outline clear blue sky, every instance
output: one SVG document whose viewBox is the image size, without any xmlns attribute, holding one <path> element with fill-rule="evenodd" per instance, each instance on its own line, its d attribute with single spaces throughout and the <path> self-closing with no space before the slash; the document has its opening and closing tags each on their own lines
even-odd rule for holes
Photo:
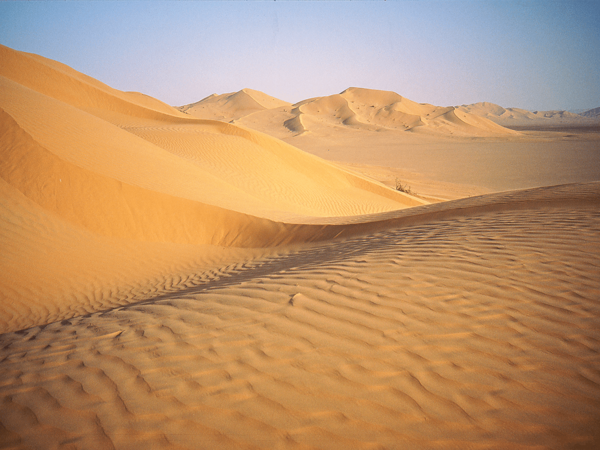
<svg viewBox="0 0 600 450">
<path fill-rule="evenodd" d="M 0 2 L 0 44 L 57 60 L 118 89 L 143 92 L 173 105 L 191 103 L 214 93 L 226 93 L 249 87 L 293 103 L 306 98 L 337 93 L 351 86 L 392 90 L 412 100 L 446 106 L 488 101 L 507 107 L 518 107 L 534 110 L 561 109 L 588 109 L 600 106 L 600 1 L 511 1 L 437 1 L 287 2 L 120 1 Z"/>
</svg>

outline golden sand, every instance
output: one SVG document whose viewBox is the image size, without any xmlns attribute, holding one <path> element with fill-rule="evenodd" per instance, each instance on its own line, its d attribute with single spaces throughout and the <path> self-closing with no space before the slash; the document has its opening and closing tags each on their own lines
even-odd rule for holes
<svg viewBox="0 0 600 450">
<path fill-rule="evenodd" d="M 561 176 L 549 161 L 547 173 L 533 177 L 528 160 L 516 168 L 512 162 L 526 148 L 579 145 L 580 164 L 594 165 L 595 133 L 570 137 L 561 132 L 516 132 L 459 109 L 417 104 L 392 93 L 356 89 L 291 105 L 253 90 L 212 97 L 178 110 L 141 94 L 119 92 L 56 62 L 0 47 L 0 333 L 0 448 L 160 449 L 273 448 L 324 449 L 592 449 L 600 446 L 600 182 L 579 182 L 546 187 Z M 483 154 L 506 145 L 495 180 L 478 178 L 485 161 L 470 161 L 476 145 Z M 410 181 L 418 195 L 408 195 L 389 188 L 398 176 Z M 572 182 L 594 180 L 593 168 Z M 527 183 L 538 188 L 497 192 Z M 430 157 L 450 148 L 442 164 Z M 576 167 L 554 160 L 575 177 Z"/>
</svg>

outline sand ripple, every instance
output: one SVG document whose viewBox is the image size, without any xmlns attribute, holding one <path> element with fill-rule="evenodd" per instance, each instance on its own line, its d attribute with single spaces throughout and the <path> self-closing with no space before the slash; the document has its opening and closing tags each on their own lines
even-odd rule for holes
<svg viewBox="0 0 600 450">
<path fill-rule="evenodd" d="M 463 212 L 459 217 L 435 217 L 410 225 L 399 225 L 342 240 L 280 249 L 271 255 L 225 268 L 220 276 L 147 301 L 0 336 L 0 437 L 4 448 L 378 448 L 427 449 L 465 448 L 488 449 L 592 448 L 600 442 L 600 283 L 596 272 L 600 264 L 600 212 L 588 204 L 574 202 L 547 209 L 508 208 L 494 211 Z"/>
</svg>

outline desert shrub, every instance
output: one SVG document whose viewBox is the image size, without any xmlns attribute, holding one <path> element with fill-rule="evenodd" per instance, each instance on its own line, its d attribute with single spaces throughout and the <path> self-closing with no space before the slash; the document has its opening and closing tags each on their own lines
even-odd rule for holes
<svg viewBox="0 0 600 450">
<path fill-rule="evenodd" d="M 413 194 L 413 193 L 410 186 L 408 186 L 408 184 L 402 182 L 400 179 L 396 178 L 395 183 L 395 189 L 398 191 L 409 194 Z"/>
</svg>

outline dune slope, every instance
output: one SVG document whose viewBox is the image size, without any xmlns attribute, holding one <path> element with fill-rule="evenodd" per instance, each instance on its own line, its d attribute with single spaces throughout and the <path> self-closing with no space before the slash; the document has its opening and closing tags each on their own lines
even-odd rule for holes
<svg viewBox="0 0 600 450">
<path fill-rule="evenodd" d="M 6 211 L 0 235 L 4 247 L 0 260 L 1 309 L 0 322 L 2 331 L 40 324 L 139 297 L 140 280 L 152 280 L 152 286 L 162 283 L 155 278 L 163 268 L 200 262 L 209 245 L 261 248 L 285 243 L 325 239 L 331 232 L 320 234 L 314 224 L 303 228 L 302 223 L 314 223 L 320 217 L 356 215 L 394 210 L 426 202 L 355 175 L 268 136 L 225 123 L 195 119 L 163 103 L 140 94 L 120 92 L 59 63 L 0 46 L 0 177 L 2 181 L 2 208 Z M 165 255 L 164 264 L 154 265 L 142 263 L 131 269 L 136 253 L 154 261 Z M 29 218 L 27 226 L 18 223 L 23 215 Z M 53 256 L 64 265 L 52 266 Z M 44 291 L 46 300 L 35 300 Z"/>
<path fill-rule="evenodd" d="M 427 104 L 420 104 L 409 100 L 393 92 L 356 88 L 349 88 L 340 94 L 316 99 L 307 100 L 296 105 L 298 114 L 305 114 L 306 119 L 314 121 L 316 116 L 322 120 L 354 127 L 377 130 L 382 129 L 388 129 L 449 134 L 482 135 L 497 134 L 512 134 L 513 132 L 505 129 L 492 122 L 457 110 L 453 107 L 439 107 Z"/>
</svg>

